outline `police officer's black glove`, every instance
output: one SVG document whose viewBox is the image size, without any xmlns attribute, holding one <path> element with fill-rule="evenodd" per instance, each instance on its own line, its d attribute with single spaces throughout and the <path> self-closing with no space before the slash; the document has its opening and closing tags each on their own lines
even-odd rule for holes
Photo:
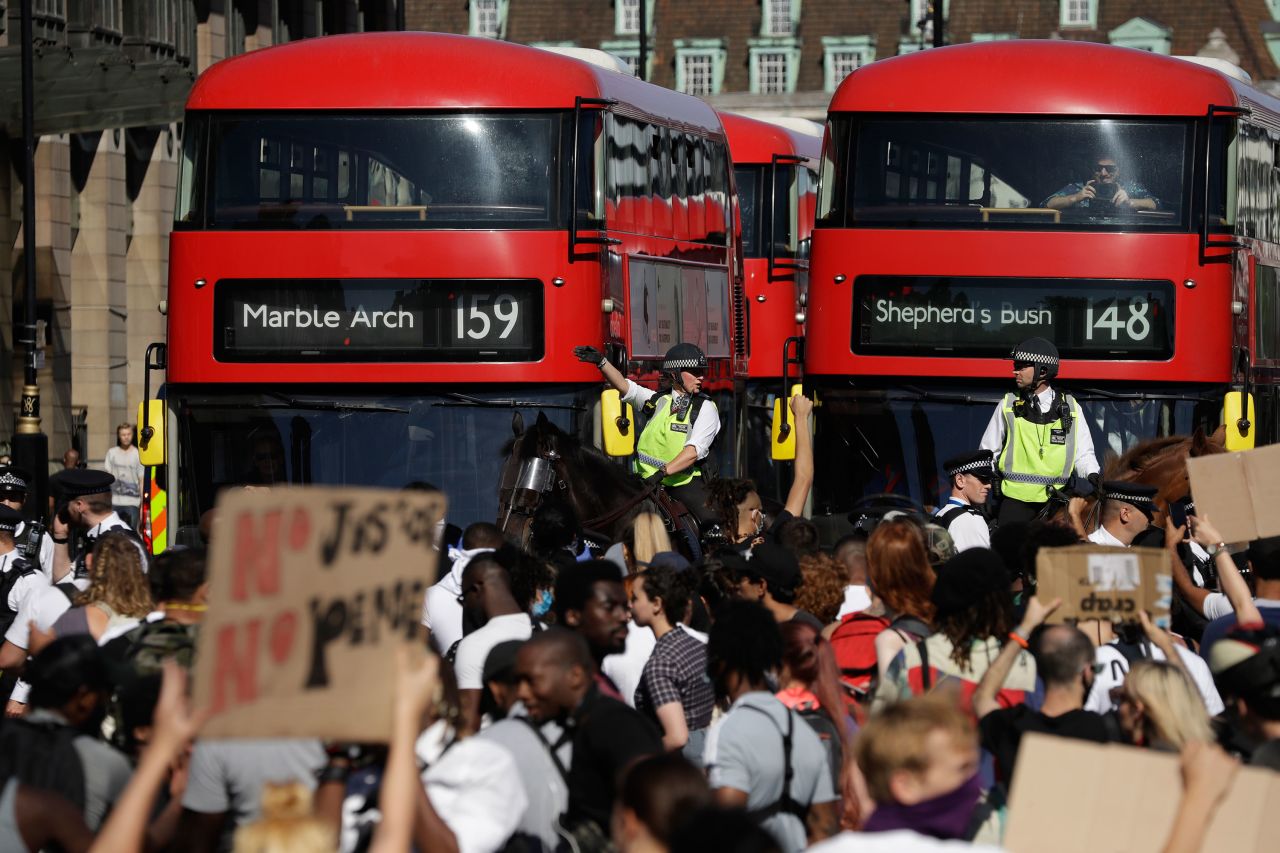
<svg viewBox="0 0 1280 853">
<path fill-rule="evenodd" d="M 576 346 L 574 349 L 574 354 L 577 359 L 582 362 L 590 363 L 598 367 L 605 363 L 605 358 L 601 351 L 591 346 Z"/>
<path fill-rule="evenodd" d="M 1101 491 L 1102 487 L 1101 475 L 1099 472 L 1095 472 L 1087 476 L 1088 482 L 1092 485 L 1095 491 Z"/>
<path fill-rule="evenodd" d="M 1096 490 L 1096 475 L 1092 475 L 1088 478 L 1082 478 L 1073 474 L 1064 490 L 1073 496 L 1083 498 L 1092 496 Z"/>
<path fill-rule="evenodd" d="M 661 481 L 666 476 L 664 470 L 660 469 L 647 476 L 644 480 L 645 486 L 650 486 L 657 482 Z"/>
</svg>

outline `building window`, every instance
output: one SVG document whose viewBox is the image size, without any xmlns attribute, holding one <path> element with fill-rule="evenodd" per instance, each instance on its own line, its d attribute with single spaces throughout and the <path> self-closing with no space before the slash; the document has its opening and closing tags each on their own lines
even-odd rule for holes
<svg viewBox="0 0 1280 853">
<path fill-rule="evenodd" d="M 762 52 L 757 55 L 757 92 L 764 94 L 772 94 L 783 93 L 787 91 L 788 67 L 789 54 L 782 52 Z"/>
<path fill-rule="evenodd" d="M 719 39 L 677 39 L 674 43 L 676 59 L 676 90 L 701 97 L 720 93 L 723 83 L 725 52 L 723 41 Z"/>
<path fill-rule="evenodd" d="M 1280 0 L 1266 0 L 1266 4 L 1273 20 L 1280 21 Z"/>
<path fill-rule="evenodd" d="M 875 60 L 875 42 L 873 37 L 864 36 L 846 37 L 823 37 L 824 65 L 824 91 L 833 92 L 850 72 Z"/>
<path fill-rule="evenodd" d="M 470 0 L 470 34 L 474 36 L 499 39 L 504 37 L 507 7 L 507 0 Z"/>
<path fill-rule="evenodd" d="M 615 41 L 608 41 L 600 43 L 600 49 L 609 53 L 625 62 L 632 75 L 638 77 L 639 47 L 639 40 L 619 40 Z M 653 51 L 651 47 L 646 58 L 649 72 L 645 75 L 647 80 L 652 78 L 652 67 Z"/>
<path fill-rule="evenodd" d="M 1171 29 L 1148 18 L 1137 17 L 1108 32 L 1108 40 L 1113 45 L 1132 48 L 1167 55 L 1171 52 Z"/>
<path fill-rule="evenodd" d="M 917 46 L 932 47 L 933 27 L 932 17 L 935 4 L 934 0 L 909 0 L 909 16 L 907 37 L 916 40 Z M 949 18 L 950 0 L 935 0 L 942 3 L 944 20 Z"/>
<path fill-rule="evenodd" d="M 913 35 L 902 36 L 899 41 L 898 54 L 902 55 L 917 52 L 929 46 L 927 43 L 922 43 L 921 37 L 918 33 Z"/>
<path fill-rule="evenodd" d="M 974 32 L 970 37 L 972 42 L 985 42 L 1017 39 L 1017 33 L 1001 32 L 986 32 L 980 33 Z"/>
<path fill-rule="evenodd" d="M 1095 29 L 1097 25 L 1097 0 L 1060 0 L 1060 28 L 1082 28 Z"/>
<path fill-rule="evenodd" d="M 793 38 L 763 38 L 749 40 L 750 72 L 750 91 L 759 94 L 780 94 L 794 91 L 799 67 L 800 51 L 800 40 Z"/>
<path fill-rule="evenodd" d="M 762 0 L 762 16 L 761 35 L 766 37 L 773 36 L 791 36 L 795 34 L 797 28 L 800 8 L 800 0 Z"/>
<path fill-rule="evenodd" d="M 639 0 L 616 0 L 616 34 L 621 35 L 639 35 Z"/>
</svg>

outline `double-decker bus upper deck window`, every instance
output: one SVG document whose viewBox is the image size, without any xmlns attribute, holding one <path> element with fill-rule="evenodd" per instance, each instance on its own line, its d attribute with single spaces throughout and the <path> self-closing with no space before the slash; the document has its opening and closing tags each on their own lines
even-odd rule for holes
<svg viewBox="0 0 1280 853">
<path fill-rule="evenodd" d="M 741 221 L 742 250 L 745 257 L 754 258 L 763 256 L 760 244 L 761 189 L 760 184 L 763 179 L 764 169 L 758 165 L 736 165 L 734 170 Z"/>
<path fill-rule="evenodd" d="M 200 149 L 204 142 L 207 128 L 207 123 L 202 115 L 189 113 L 182 125 L 182 157 L 179 164 L 177 203 L 175 207 L 175 222 L 180 223 L 191 223 L 202 213 L 203 185 L 199 171 L 203 163 Z"/>
<path fill-rule="evenodd" d="M 1190 120 L 1058 119 L 871 117 L 855 121 L 846 141 L 850 163 L 849 199 L 841 199 L 841 150 L 829 151 L 823 162 L 834 188 L 827 193 L 828 175 L 824 174 L 823 223 L 883 227 L 976 228 L 1057 228 L 1075 230 L 1188 230 L 1193 126 Z M 842 138 L 832 130 L 833 149 Z"/>
<path fill-rule="evenodd" d="M 560 113 L 442 114 L 227 114 L 210 114 L 207 179 L 210 193 L 208 227 L 219 229 L 303 229 L 552 227 L 559 219 L 556 208 L 564 117 Z"/>
</svg>

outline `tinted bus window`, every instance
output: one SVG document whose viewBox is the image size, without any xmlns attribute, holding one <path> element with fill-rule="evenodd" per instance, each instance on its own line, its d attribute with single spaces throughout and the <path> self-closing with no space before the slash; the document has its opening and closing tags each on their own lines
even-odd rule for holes
<svg viewBox="0 0 1280 853">
<path fill-rule="evenodd" d="M 848 149 L 829 152 L 823 169 L 832 179 L 833 193 L 824 192 L 822 224 L 875 227 L 1046 228 L 1116 230 L 1187 230 L 1193 127 L 1189 121 L 1069 120 L 1034 120 L 990 118 L 901 119 L 875 118 L 859 121 L 842 116 L 832 122 L 849 128 L 832 134 L 833 146 L 843 143 Z M 842 172 L 848 175 L 848 199 L 841 199 Z"/>
<path fill-rule="evenodd" d="M 260 116 L 249 114 L 208 115 L 208 146 L 194 169 L 199 178 L 184 187 L 198 194 L 201 182 L 208 182 L 207 227 L 228 229 L 474 228 L 551 226 L 560 219 L 556 207 L 562 134 L 568 119 L 559 113 L 388 116 L 367 114 Z M 179 224 L 196 223 L 197 202 L 179 202 Z"/>
<path fill-rule="evenodd" d="M 748 258 L 762 257 L 759 241 L 760 227 L 760 183 L 765 169 L 757 165 L 750 166 L 735 166 L 735 180 L 740 210 L 742 233 L 742 248 L 744 256 Z"/>
</svg>

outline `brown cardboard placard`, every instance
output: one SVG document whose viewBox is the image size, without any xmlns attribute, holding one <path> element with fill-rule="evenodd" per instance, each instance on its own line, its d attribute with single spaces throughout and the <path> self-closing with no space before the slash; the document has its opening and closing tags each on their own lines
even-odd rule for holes
<svg viewBox="0 0 1280 853">
<path fill-rule="evenodd" d="M 196 705 L 212 712 L 203 737 L 317 737 L 348 741 L 386 741 L 390 735 L 396 647 L 417 632 L 425 590 L 434 580 L 437 557 L 433 542 L 436 521 L 445 515 L 445 498 L 438 493 L 314 487 L 231 490 L 218 504 L 209 560 L 209 606 L 201 629 L 194 671 Z"/>
<path fill-rule="evenodd" d="M 1157 625 L 1168 628 L 1172 591 L 1172 577 L 1168 556 L 1163 549 L 1077 545 L 1057 548 L 1041 548 L 1037 555 L 1037 597 L 1044 603 L 1060 597 L 1063 603 L 1048 621 L 1057 622 L 1097 619 L 1124 621 L 1137 619 L 1138 610 L 1147 610 Z"/>
<path fill-rule="evenodd" d="M 1041 734 L 1026 734 L 1021 741 L 1012 787 L 1004 846 L 1012 853 L 1076 853 L 1082 849 L 1097 853 L 1154 853 L 1164 848 L 1183 794 L 1178 755 L 1116 744 L 1105 745 Z M 1237 772 L 1230 789 L 1215 810 L 1206 834 L 1202 851 L 1230 850 L 1234 853 L 1260 853 L 1274 849 L 1275 839 L 1268 823 L 1280 801 L 1280 774 L 1257 768 L 1243 767 Z"/>
<path fill-rule="evenodd" d="M 1280 535 L 1280 514 L 1273 510 L 1280 498 L 1280 444 L 1250 450 L 1188 458 L 1187 468 L 1197 513 L 1206 516 L 1227 543 L 1241 543 L 1260 538 Z"/>
</svg>

